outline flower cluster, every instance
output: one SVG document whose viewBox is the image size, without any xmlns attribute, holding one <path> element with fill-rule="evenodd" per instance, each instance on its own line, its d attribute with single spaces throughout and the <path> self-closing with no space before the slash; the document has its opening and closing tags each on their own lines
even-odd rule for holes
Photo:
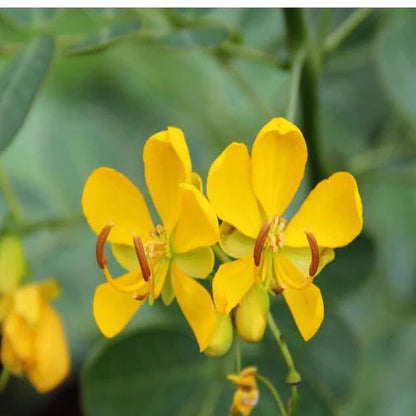
<svg viewBox="0 0 416 416">
<path fill-rule="evenodd" d="M 212 355 L 223 355 L 231 345 L 233 324 L 244 341 L 255 342 L 261 341 L 266 326 L 271 296 L 283 296 L 302 337 L 307 341 L 317 332 L 324 318 L 324 306 L 321 291 L 315 283 L 317 274 L 334 258 L 334 249 L 349 244 L 362 231 L 362 205 L 355 178 L 347 172 L 338 172 L 318 184 L 311 192 L 295 215 L 289 221 L 285 213 L 303 179 L 307 157 L 307 147 L 301 131 L 292 123 L 282 118 L 274 118 L 260 130 L 252 146 L 251 156 L 245 144 L 232 142 L 212 164 L 207 177 L 207 197 L 203 195 L 201 178 L 194 172 L 184 134 L 180 129 L 171 127 L 150 137 L 145 144 L 143 155 L 145 181 L 160 220 L 156 226 L 152 220 L 142 194 L 137 187 L 119 172 L 107 167 L 97 168 L 87 180 L 82 197 L 83 212 L 91 228 L 97 235 L 97 261 L 107 281 L 97 287 L 94 299 L 94 317 L 103 334 L 108 337 L 118 334 L 146 301 L 150 304 L 160 297 L 166 306 L 176 299 L 197 340 L 200 350 Z M 234 260 L 220 265 L 212 280 L 212 293 L 197 280 L 207 278 L 214 268 L 214 256 L 212 248 L 218 241 L 221 250 Z M 115 279 L 110 272 L 104 251 L 106 242 L 111 244 L 113 255 L 126 272 Z"/>
<path fill-rule="evenodd" d="M 13 234 L 6 234 L 0 241 L 0 321 L 2 325 L 1 358 L 3 370 L 17 376 L 26 376 L 40 394 L 49 392 L 62 383 L 69 373 L 70 369 L 70 356 L 62 324 L 59 316 L 49 303 L 60 294 L 60 288 L 54 280 L 46 280 L 40 283 L 21 284 L 26 267 L 22 244 L 20 238 Z"/>
</svg>

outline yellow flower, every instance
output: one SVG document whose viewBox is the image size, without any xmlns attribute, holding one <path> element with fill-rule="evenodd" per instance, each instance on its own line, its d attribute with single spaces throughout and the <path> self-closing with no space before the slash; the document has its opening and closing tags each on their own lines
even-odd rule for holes
<svg viewBox="0 0 416 416">
<path fill-rule="evenodd" d="M 164 304 L 170 304 L 175 296 L 182 311 L 195 334 L 201 351 L 207 348 L 216 326 L 216 312 L 209 292 L 193 278 L 204 278 L 213 270 L 214 256 L 210 247 L 219 240 L 218 220 L 210 204 L 200 191 L 201 182 L 199 176 L 192 171 L 191 160 L 183 132 L 179 128 L 170 127 L 165 131 L 159 132 L 147 140 L 143 152 L 145 178 L 149 192 L 163 225 L 154 225 L 141 192 L 124 176 L 113 169 L 102 167 L 95 170 L 86 182 L 82 198 L 83 212 L 92 230 L 99 235 L 97 242 L 97 260 L 108 282 L 97 287 L 94 299 L 94 315 L 98 326 L 105 336 L 112 337 L 119 333 L 148 298 L 150 304 L 161 295 Z M 106 259 L 103 253 L 105 240 L 111 243 L 114 256 L 128 272 L 114 280 L 108 269 Z"/>
<path fill-rule="evenodd" d="M 259 392 L 256 379 L 257 369 L 256 367 L 247 367 L 241 371 L 239 375 L 231 374 L 227 378 L 237 384 L 237 390 L 234 395 L 232 407 L 230 411 L 230 416 L 236 416 L 240 414 L 243 416 L 249 416 L 254 407 L 256 406 L 259 400 Z"/>
<path fill-rule="evenodd" d="M 55 388 L 68 376 L 70 369 L 70 361 L 68 348 L 60 317 L 49 304 L 49 300 L 57 296 L 59 292 L 57 284 L 53 281 L 48 281 L 38 284 L 33 284 L 17 287 L 24 273 L 24 258 L 20 240 L 15 236 L 6 236 L 0 243 L 0 306 L 2 325 L 1 358 L 4 367 L 13 374 L 19 376 L 26 376 L 39 393 L 45 393 Z"/>
<path fill-rule="evenodd" d="M 362 231 L 362 204 L 354 176 L 346 172 L 338 172 L 318 184 L 311 192 L 299 210 L 288 223 L 282 216 L 295 194 L 303 177 L 307 156 L 306 143 L 300 130 L 293 124 L 282 118 L 274 118 L 260 130 L 252 148 L 251 159 L 245 144 L 232 142 L 213 163 L 208 174 L 207 189 L 208 197 L 219 218 L 223 220 L 220 229 L 220 244 L 225 252 L 238 260 L 222 265 L 214 278 L 213 285 L 214 301 L 219 312 L 227 314 L 239 304 L 255 283 L 261 283 L 269 292 L 282 293 L 303 338 L 308 341 L 321 325 L 324 315 L 324 309 L 321 291 L 313 282 L 314 278 L 326 264 L 334 259 L 333 248 L 346 246 Z"/>
</svg>

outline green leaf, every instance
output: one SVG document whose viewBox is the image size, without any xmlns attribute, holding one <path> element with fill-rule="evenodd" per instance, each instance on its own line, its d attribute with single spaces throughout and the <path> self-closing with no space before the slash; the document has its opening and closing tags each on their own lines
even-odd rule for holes
<svg viewBox="0 0 416 416">
<path fill-rule="evenodd" d="M 116 43 L 134 33 L 140 28 L 140 22 L 128 22 L 130 23 L 125 23 L 103 28 L 99 33 L 88 37 L 78 43 L 67 48 L 64 53 L 67 55 L 77 55 L 98 52 Z"/>
<path fill-rule="evenodd" d="M 414 75 L 416 64 L 416 44 L 414 40 L 416 36 L 416 13 L 413 11 L 408 11 L 408 13 L 384 26 L 377 40 L 377 55 L 381 77 L 386 90 L 400 111 L 413 123 L 415 123 L 416 115 L 416 103 L 414 98 L 416 95 L 416 84 Z"/>
<path fill-rule="evenodd" d="M 222 368 L 223 360 L 208 358 L 199 352 L 193 339 L 175 330 L 163 329 L 146 329 L 117 339 L 100 347 L 91 355 L 84 368 L 82 380 L 82 390 L 85 415 L 116 416 L 131 415 L 138 413 L 148 416 L 172 415 L 195 416 L 225 415 L 227 407 L 226 402 L 221 412 L 215 413 L 218 404 L 227 385 L 226 374 Z M 231 404 L 232 390 L 230 388 L 228 400 Z"/>
<path fill-rule="evenodd" d="M 46 27 L 50 23 L 54 20 L 60 11 L 60 9 L 54 8 L 4 8 L 1 12 L 6 18 L 10 20 L 14 23 L 20 26 L 31 29 L 38 29 Z"/>
<path fill-rule="evenodd" d="M 169 46 L 175 47 L 186 48 L 192 47 L 197 48 L 207 48 L 217 46 L 229 38 L 229 31 L 223 27 L 210 27 L 205 28 L 199 27 L 201 28 L 183 28 L 169 34 L 162 39 L 163 43 Z"/>
<path fill-rule="evenodd" d="M 19 57 L 15 59 L 0 79 L 0 152 L 6 148 L 18 132 L 24 121 L 27 115 L 39 89 L 49 70 L 53 55 L 54 49 L 54 44 L 53 39 L 48 36 L 43 36 L 31 42 Z"/>
</svg>

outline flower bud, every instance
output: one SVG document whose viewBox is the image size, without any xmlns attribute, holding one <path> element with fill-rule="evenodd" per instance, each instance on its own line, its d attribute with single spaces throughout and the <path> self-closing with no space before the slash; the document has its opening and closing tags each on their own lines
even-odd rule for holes
<svg viewBox="0 0 416 416">
<path fill-rule="evenodd" d="M 231 319 L 229 315 L 217 314 L 217 319 L 216 328 L 212 339 L 209 346 L 204 352 L 209 356 L 221 356 L 227 353 L 232 343 L 233 335 L 233 330 L 232 323 Z"/>
<path fill-rule="evenodd" d="M 268 293 L 261 283 L 255 283 L 242 300 L 236 309 L 235 318 L 235 325 L 240 336 L 247 342 L 259 342 L 263 337 L 267 323 L 267 318 L 269 311 L 270 302 Z"/>
<path fill-rule="evenodd" d="M 16 289 L 24 275 L 26 268 L 26 264 L 22 241 L 18 235 L 10 233 L 3 236 L 0 240 L 0 293 L 2 294 L 9 293 Z"/>
</svg>

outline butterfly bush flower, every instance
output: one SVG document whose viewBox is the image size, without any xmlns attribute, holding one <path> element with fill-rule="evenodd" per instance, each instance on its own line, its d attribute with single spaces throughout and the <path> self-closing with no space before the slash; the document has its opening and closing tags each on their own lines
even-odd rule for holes
<svg viewBox="0 0 416 416">
<path fill-rule="evenodd" d="M 20 286 L 20 282 L 25 272 L 25 261 L 20 239 L 12 234 L 3 238 L 0 243 L 0 317 L 2 324 L 1 360 L 4 367 L 13 374 L 17 376 L 26 376 L 39 393 L 45 393 L 52 390 L 65 380 L 70 370 L 70 360 L 68 348 L 62 324 L 59 316 L 50 305 L 50 300 L 58 296 L 60 291 L 56 282 L 52 280 Z"/>
<path fill-rule="evenodd" d="M 221 265 L 213 280 L 213 292 L 215 304 L 219 313 L 228 314 L 234 309 L 236 326 L 241 336 L 248 341 L 258 341 L 262 338 L 266 324 L 269 305 L 269 294 L 282 294 L 305 341 L 309 340 L 319 328 L 324 317 L 324 305 L 320 289 L 314 283 L 314 279 L 323 267 L 334 258 L 334 248 L 346 246 L 362 231 L 362 205 L 355 178 L 348 172 L 338 172 L 318 184 L 310 193 L 299 210 L 288 223 L 284 215 L 303 178 L 307 156 L 307 147 L 301 131 L 293 124 L 282 118 L 274 118 L 260 130 L 253 145 L 250 157 L 247 147 L 241 143 L 231 143 L 213 163 L 208 174 L 207 187 L 208 197 L 219 218 L 223 221 L 220 227 L 220 244 L 224 251 L 237 260 Z"/>
<path fill-rule="evenodd" d="M 145 180 L 154 205 L 163 223 L 154 225 L 142 195 L 138 188 L 119 172 L 106 167 L 97 168 L 87 179 L 82 198 L 83 212 L 91 228 L 97 235 L 97 259 L 107 281 L 96 288 L 93 310 L 98 327 L 106 337 L 113 337 L 121 331 L 146 300 L 151 304 L 160 297 L 167 306 L 176 298 L 183 313 L 195 334 L 201 351 L 208 347 L 216 326 L 216 311 L 209 292 L 193 278 L 204 278 L 213 270 L 214 256 L 210 247 L 219 240 L 218 220 L 211 206 L 201 192 L 201 181 L 198 175 L 192 171 L 191 160 L 183 132 L 179 128 L 170 127 L 165 131 L 159 132 L 148 139 L 143 150 Z M 117 278 L 113 278 L 109 271 L 104 253 L 105 241 L 111 243 L 114 256 L 128 272 Z"/>
</svg>

